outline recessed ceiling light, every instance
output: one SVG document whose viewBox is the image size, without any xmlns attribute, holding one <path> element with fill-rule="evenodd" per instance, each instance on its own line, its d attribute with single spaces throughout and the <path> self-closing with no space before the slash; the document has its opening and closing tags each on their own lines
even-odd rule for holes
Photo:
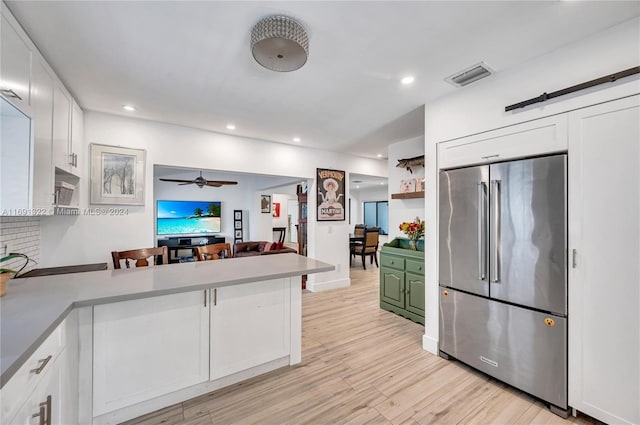
<svg viewBox="0 0 640 425">
<path fill-rule="evenodd" d="M 361 186 L 356 186 L 356 189 L 359 189 L 360 187 Z"/>
<path fill-rule="evenodd" d="M 134 112 L 132 111 L 136 111 L 136 108 L 134 106 L 128 105 L 122 105 L 122 108 L 127 111 Z"/>
<path fill-rule="evenodd" d="M 379 158 L 382 158 L 382 154 L 377 154 L 378 159 Z"/>
<path fill-rule="evenodd" d="M 383 185 L 386 183 L 383 181 L 381 181 L 380 184 Z"/>
<path fill-rule="evenodd" d="M 416 79 L 412 76 L 407 76 L 401 79 L 401 83 L 404 85 L 408 85 L 414 82 L 415 80 Z"/>
<path fill-rule="evenodd" d="M 301 138 L 299 137 L 293 137 L 292 141 L 293 140 L 295 142 L 300 142 L 301 140 Z"/>
<path fill-rule="evenodd" d="M 236 128 L 237 127 L 233 124 L 227 124 L 226 127 L 228 130 L 235 130 Z"/>
</svg>

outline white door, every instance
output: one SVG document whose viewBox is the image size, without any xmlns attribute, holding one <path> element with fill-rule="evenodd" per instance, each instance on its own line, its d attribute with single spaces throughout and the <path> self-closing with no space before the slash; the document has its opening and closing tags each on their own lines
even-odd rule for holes
<svg viewBox="0 0 640 425">
<path fill-rule="evenodd" d="M 291 297 L 289 278 L 226 287 L 212 290 L 211 319 L 211 380 L 225 376 L 290 355 L 290 311 Z"/>
<path fill-rule="evenodd" d="M 639 95 L 575 111 L 569 114 L 569 317 L 569 405 L 606 423 L 640 423 L 640 188 L 640 106 Z"/>
<path fill-rule="evenodd" d="M 93 415 L 97 416 L 207 381 L 209 376 L 209 314 L 208 299 L 205 303 L 205 290 L 102 305 L 94 307 L 94 339 L 93 352 L 94 364 Z"/>
</svg>

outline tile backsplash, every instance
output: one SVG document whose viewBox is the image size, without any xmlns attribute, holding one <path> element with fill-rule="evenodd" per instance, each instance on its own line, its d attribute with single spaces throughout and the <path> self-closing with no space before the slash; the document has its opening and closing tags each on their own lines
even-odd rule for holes
<svg viewBox="0 0 640 425">
<path fill-rule="evenodd" d="M 27 271 L 37 267 L 40 260 L 40 217 L 0 217 L 0 256 L 3 257 L 11 252 L 19 252 L 27 255 L 37 263 L 30 262 L 27 266 L 21 273 L 25 273 Z M 14 259 L 1 264 L 1 267 L 6 268 L 16 269 L 21 267 L 24 261 L 23 259 Z"/>
</svg>

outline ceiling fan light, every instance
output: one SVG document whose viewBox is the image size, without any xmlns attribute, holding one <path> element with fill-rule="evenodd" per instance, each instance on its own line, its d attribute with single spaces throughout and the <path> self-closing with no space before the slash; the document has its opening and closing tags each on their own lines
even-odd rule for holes
<svg viewBox="0 0 640 425">
<path fill-rule="evenodd" d="M 254 58 L 259 64 L 268 69 L 279 72 L 290 72 L 300 68 L 307 62 L 309 47 L 307 33 L 301 24 L 289 17 L 281 15 L 274 15 L 263 18 L 251 30 L 251 50 Z"/>
</svg>

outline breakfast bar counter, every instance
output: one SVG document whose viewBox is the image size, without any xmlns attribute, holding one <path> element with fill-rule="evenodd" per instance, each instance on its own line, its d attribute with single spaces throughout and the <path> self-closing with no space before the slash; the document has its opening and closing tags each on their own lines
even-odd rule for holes
<svg viewBox="0 0 640 425">
<path fill-rule="evenodd" d="M 251 282 L 329 271 L 335 269 L 332 265 L 294 254 L 279 255 L 174 264 L 163 266 L 133 269 L 114 270 L 11 280 L 6 295 L 0 299 L 0 366 L 2 387 L 16 370 L 32 353 L 35 349 L 74 307 L 95 305 L 211 288 L 217 288 Z"/>
</svg>

